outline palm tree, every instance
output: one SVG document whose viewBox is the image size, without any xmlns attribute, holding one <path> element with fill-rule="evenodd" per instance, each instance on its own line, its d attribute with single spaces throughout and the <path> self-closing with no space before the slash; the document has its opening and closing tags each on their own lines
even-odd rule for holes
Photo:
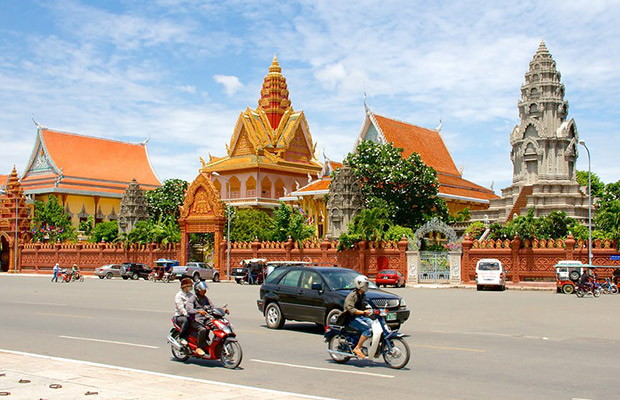
<svg viewBox="0 0 620 400">
<path fill-rule="evenodd" d="M 392 223 L 388 216 L 387 209 L 375 207 L 371 209 L 364 209 L 355 217 L 353 231 L 361 236 L 362 240 L 379 241 L 384 239 L 387 232 L 392 225 Z"/>
</svg>

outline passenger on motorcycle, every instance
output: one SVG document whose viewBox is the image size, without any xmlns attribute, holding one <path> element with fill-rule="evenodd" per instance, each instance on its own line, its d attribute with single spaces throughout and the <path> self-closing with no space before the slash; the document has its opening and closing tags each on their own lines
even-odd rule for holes
<svg viewBox="0 0 620 400">
<path fill-rule="evenodd" d="M 591 282 L 591 278 L 589 272 L 589 270 L 585 270 L 580 279 L 580 285 L 583 289 L 587 291 L 591 291 L 593 288 L 593 283 Z"/>
<path fill-rule="evenodd" d="M 355 288 L 346 298 L 344 304 L 345 321 L 353 328 L 361 332 L 360 338 L 356 346 L 353 351 L 356 356 L 361 359 L 366 358 L 361 348 L 364 343 L 371 335 L 371 328 L 372 320 L 367 317 L 371 314 L 371 310 L 366 310 L 367 303 L 365 293 L 369 287 L 369 281 L 366 276 L 360 275 L 354 279 Z"/>
<path fill-rule="evenodd" d="M 187 334 L 191 325 L 191 320 L 186 308 L 186 303 L 189 297 L 189 293 L 193 284 L 192 280 L 189 278 L 183 278 L 180 283 L 181 289 L 175 296 L 175 320 L 177 325 L 181 326 L 181 330 L 179 335 L 181 344 L 183 345 L 187 345 Z"/>
<path fill-rule="evenodd" d="M 80 272 L 81 272 L 77 264 L 73 264 L 72 271 L 72 275 L 77 281 L 80 277 Z"/>
</svg>

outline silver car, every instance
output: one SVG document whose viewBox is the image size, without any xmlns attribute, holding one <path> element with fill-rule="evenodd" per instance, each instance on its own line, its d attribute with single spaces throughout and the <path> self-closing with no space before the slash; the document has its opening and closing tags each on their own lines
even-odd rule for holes
<svg viewBox="0 0 620 400">
<path fill-rule="evenodd" d="M 101 279 L 110 279 L 113 277 L 121 277 L 121 265 L 117 264 L 109 264 L 95 269 L 94 274 Z"/>
<path fill-rule="evenodd" d="M 174 278 L 181 279 L 185 277 L 188 277 L 192 279 L 196 282 L 203 280 L 211 279 L 213 282 L 217 282 L 220 280 L 220 276 L 219 272 L 214 269 L 213 266 L 203 262 L 190 262 L 183 266 L 176 266 L 173 268 L 172 275 Z"/>
</svg>

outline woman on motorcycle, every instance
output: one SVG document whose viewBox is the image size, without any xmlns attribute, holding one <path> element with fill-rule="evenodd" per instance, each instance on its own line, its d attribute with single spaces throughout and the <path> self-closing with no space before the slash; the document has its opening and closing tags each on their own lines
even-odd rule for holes
<svg viewBox="0 0 620 400">
<path fill-rule="evenodd" d="M 191 320 L 186 308 L 186 303 L 189 297 L 188 295 L 193 284 L 192 280 L 189 278 L 183 278 L 180 283 L 181 289 L 175 296 L 175 320 L 177 324 L 182 327 L 179 335 L 181 344 L 187 345 L 187 334 L 191 325 Z"/>
<path fill-rule="evenodd" d="M 367 317 L 371 314 L 371 310 L 365 310 L 367 304 L 365 294 L 369 287 L 369 281 L 366 276 L 360 275 L 354 279 L 355 288 L 346 298 L 344 304 L 344 309 L 347 321 L 351 327 L 361 332 L 360 338 L 353 352 L 358 358 L 362 359 L 366 358 L 361 348 L 364 343 L 371 335 L 371 328 L 372 320 Z"/>
</svg>

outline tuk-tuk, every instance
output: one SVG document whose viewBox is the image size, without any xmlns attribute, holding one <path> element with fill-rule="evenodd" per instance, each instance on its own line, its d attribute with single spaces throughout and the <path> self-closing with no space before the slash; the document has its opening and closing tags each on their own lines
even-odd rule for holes
<svg viewBox="0 0 620 400">
<path fill-rule="evenodd" d="M 179 266 L 180 264 L 179 260 L 163 259 L 159 259 L 155 261 L 155 266 L 152 273 L 151 279 L 153 282 L 160 281 L 168 282 L 174 280 L 172 272 L 174 266 Z"/>
</svg>

